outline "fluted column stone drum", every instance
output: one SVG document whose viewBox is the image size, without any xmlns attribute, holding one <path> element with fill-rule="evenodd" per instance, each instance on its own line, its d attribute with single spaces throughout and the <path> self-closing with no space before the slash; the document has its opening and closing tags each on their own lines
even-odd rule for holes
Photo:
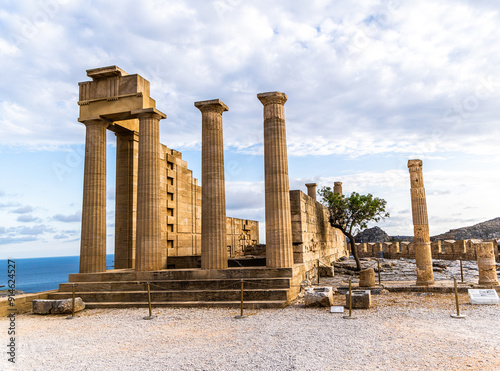
<svg viewBox="0 0 500 371">
<path fill-rule="evenodd" d="M 283 92 L 269 92 L 256 95 L 264 106 L 264 149 L 265 171 L 265 207 L 266 229 L 266 266 L 272 268 L 285 268 L 293 266 L 293 254 L 289 184 L 284 106 L 287 98 Z"/>
<path fill-rule="evenodd" d="M 81 233 L 80 264 L 79 272 L 82 273 L 106 272 L 106 130 L 109 123 L 100 119 L 92 120 L 84 121 L 86 129 L 85 158 Z"/>
<path fill-rule="evenodd" d="M 425 192 L 423 180 L 422 161 L 417 159 L 407 161 L 410 175 L 411 189 L 412 214 L 414 227 L 414 249 L 416 264 L 417 276 L 417 280 L 416 284 L 420 286 L 426 286 L 434 284 L 432 260 L 431 250 Z"/>
<path fill-rule="evenodd" d="M 202 112 L 202 202 L 201 269 L 226 269 L 228 265 L 228 252 L 226 240 L 226 217 L 223 136 L 222 113 L 228 110 L 227 106 L 218 99 L 195 102 L 195 106 Z"/>
<path fill-rule="evenodd" d="M 153 108 L 135 111 L 139 120 L 139 148 L 138 171 L 137 200 L 136 251 L 135 267 L 136 271 L 151 271 L 160 270 L 163 265 L 161 259 L 161 240 L 160 217 L 160 160 L 159 123 L 160 119 L 166 118 L 166 115 Z"/>
</svg>

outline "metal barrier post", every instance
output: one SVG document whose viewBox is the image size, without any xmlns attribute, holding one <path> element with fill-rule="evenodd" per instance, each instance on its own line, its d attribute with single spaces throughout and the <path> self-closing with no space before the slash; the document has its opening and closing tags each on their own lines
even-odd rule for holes
<svg viewBox="0 0 500 371">
<path fill-rule="evenodd" d="M 356 317 L 353 317 L 352 314 L 352 283 L 350 278 L 349 283 L 349 315 L 347 316 L 343 316 L 344 319 L 356 319 Z"/>
<path fill-rule="evenodd" d="M 72 312 L 71 316 L 66 317 L 67 319 L 71 319 L 75 318 L 75 286 L 76 286 L 73 282 L 72 287 Z"/>
<path fill-rule="evenodd" d="M 381 284 L 381 277 L 380 264 L 380 260 L 377 260 L 378 266 L 378 282 L 380 286 Z"/>
<path fill-rule="evenodd" d="M 150 320 L 154 318 L 155 316 L 152 315 L 152 305 L 151 301 L 150 286 L 150 282 L 147 282 L 147 288 L 148 298 L 149 316 L 143 317 L 144 320 Z"/>
<path fill-rule="evenodd" d="M 451 317 L 454 318 L 464 318 L 467 316 L 463 315 L 460 315 L 459 302 L 458 295 L 457 282 L 455 277 L 453 277 L 454 279 L 454 286 L 455 298 L 457 314 L 451 314 Z"/>
<path fill-rule="evenodd" d="M 462 259 L 460 259 L 460 263 L 461 279 L 461 283 L 464 283 L 463 268 L 463 264 Z"/>
<path fill-rule="evenodd" d="M 244 303 L 244 281 L 245 280 L 241 279 L 241 285 L 240 304 L 240 315 L 235 316 L 235 318 L 239 319 L 246 318 L 249 316 L 244 315 L 244 307 L 243 309 Z"/>
</svg>

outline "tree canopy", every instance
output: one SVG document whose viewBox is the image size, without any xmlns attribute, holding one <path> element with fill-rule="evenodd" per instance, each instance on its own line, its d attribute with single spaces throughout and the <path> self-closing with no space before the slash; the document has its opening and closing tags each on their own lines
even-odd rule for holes
<svg viewBox="0 0 500 371">
<path fill-rule="evenodd" d="M 355 235 L 360 231 L 367 228 L 369 222 L 377 222 L 390 216 L 386 209 L 386 200 L 375 197 L 371 194 L 361 195 L 357 192 L 353 192 L 347 197 L 338 193 L 334 193 L 330 187 L 323 187 L 318 192 L 322 198 L 321 202 L 328 208 L 330 225 L 341 230 L 343 234 L 349 238 L 351 247 L 351 251 L 356 261 L 357 269 L 361 271 L 361 264 L 355 246 Z"/>
</svg>

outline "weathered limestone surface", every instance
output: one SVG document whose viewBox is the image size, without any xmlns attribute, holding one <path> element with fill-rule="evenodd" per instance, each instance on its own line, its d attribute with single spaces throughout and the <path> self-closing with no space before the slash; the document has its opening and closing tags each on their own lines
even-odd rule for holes
<svg viewBox="0 0 500 371">
<path fill-rule="evenodd" d="M 334 193 L 341 195 L 343 194 L 342 187 L 342 182 L 334 182 Z"/>
<path fill-rule="evenodd" d="M 360 279 L 359 284 L 360 287 L 370 287 L 375 286 L 375 272 L 373 268 L 369 268 L 360 271 L 359 278 Z"/>
<path fill-rule="evenodd" d="M 475 243 L 474 245 L 476 250 L 479 275 L 479 285 L 498 285 L 498 279 L 496 271 L 496 267 L 495 254 L 494 247 L 492 242 L 483 242 L 481 243 Z"/>
<path fill-rule="evenodd" d="M 307 192 L 308 196 L 312 198 L 315 202 L 316 200 L 316 192 L 317 184 L 315 183 L 307 183 L 309 184 L 305 184 L 307 188 Z"/>
<path fill-rule="evenodd" d="M 53 300 L 47 299 L 36 299 L 32 301 L 32 312 L 35 314 L 72 314 L 72 299 Z M 80 297 L 75 297 L 75 312 L 85 309 L 85 304 Z"/>
<path fill-rule="evenodd" d="M 148 109 L 137 112 L 139 120 L 139 131 L 140 135 L 139 142 L 138 176 L 137 199 L 138 210 L 137 215 L 137 227 L 136 256 L 135 269 L 138 271 L 152 271 L 161 269 L 163 264 L 161 260 L 160 198 L 160 191 L 159 154 L 160 150 L 159 135 L 159 120 L 166 117 L 163 113 L 154 109 Z"/>
<path fill-rule="evenodd" d="M 369 309 L 371 306 L 371 294 L 370 290 L 353 290 L 352 293 L 352 308 L 355 309 Z M 349 305 L 349 298 L 350 296 L 348 291 L 346 294 L 346 306 L 348 309 Z"/>
<path fill-rule="evenodd" d="M 292 231 L 294 264 L 312 262 L 316 263 L 319 258 L 323 264 L 329 264 L 343 256 L 347 256 L 347 249 L 345 237 L 340 230 L 331 227 L 329 220 L 329 216 L 328 209 L 324 206 L 299 190 L 292 190 L 290 193 L 290 201 L 292 224 Z"/>
<path fill-rule="evenodd" d="M 430 285 L 434 284 L 432 261 L 428 221 L 425 192 L 423 180 L 422 165 L 422 160 L 408 160 L 408 166 L 410 174 L 411 189 L 412 212 L 414 228 L 414 246 L 417 271 L 417 285 Z"/>
<path fill-rule="evenodd" d="M 86 129 L 85 162 L 84 169 L 83 203 L 82 210 L 81 244 L 80 251 L 80 273 L 87 273 L 102 272 L 106 271 L 106 130 L 108 123 L 102 120 L 89 120 L 84 122 Z"/>
<path fill-rule="evenodd" d="M 306 289 L 304 298 L 305 306 L 308 307 L 317 307 L 315 306 L 324 307 L 328 307 L 333 305 L 333 291 L 332 287 L 311 287 Z"/>
<path fill-rule="evenodd" d="M 226 245 L 226 220 L 225 197 L 224 162 L 223 143 L 222 113 L 228 110 L 227 106 L 218 99 L 213 100 L 196 102 L 195 106 L 202 112 L 202 185 L 202 244 L 201 265 L 202 269 L 226 269 L 228 265 L 228 251 Z"/>
<path fill-rule="evenodd" d="M 289 185 L 284 107 L 287 98 L 286 94 L 279 92 L 260 93 L 256 96 L 264 106 L 264 148 L 265 170 L 266 247 L 266 266 L 272 268 L 284 268 L 293 266 L 292 230 L 291 223 Z"/>
</svg>

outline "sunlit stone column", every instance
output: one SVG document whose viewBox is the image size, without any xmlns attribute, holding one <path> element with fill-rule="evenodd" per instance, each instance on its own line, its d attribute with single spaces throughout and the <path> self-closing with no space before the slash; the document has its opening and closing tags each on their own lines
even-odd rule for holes
<svg viewBox="0 0 500 371">
<path fill-rule="evenodd" d="M 137 199 L 138 152 L 139 138 L 138 132 L 127 130 L 115 132 L 117 141 L 116 150 L 116 184 L 115 207 L 115 269 L 131 268 L 135 267 L 136 229 Z"/>
<path fill-rule="evenodd" d="M 137 115 L 139 122 L 139 148 L 138 171 L 137 203 L 138 207 L 137 214 L 136 255 L 135 267 L 136 271 L 149 271 L 160 270 L 162 266 L 161 257 L 160 203 L 160 175 L 159 171 L 160 167 L 159 158 L 160 145 L 159 140 L 159 120 L 167 116 L 154 108 L 147 109 L 131 112 Z"/>
<path fill-rule="evenodd" d="M 228 265 L 228 253 L 226 241 L 226 218 L 225 195 L 224 162 L 222 112 L 229 110 L 227 106 L 219 99 L 196 102 L 194 105 L 202 112 L 202 200 L 201 269 L 226 269 Z"/>
<path fill-rule="evenodd" d="M 425 191 L 423 182 L 422 161 L 417 159 L 407 161 L 410 174 L 411 188 L 411 192 L 412 212 L 414 228 L 414 244 L 417 274 L 417 285 L 430 285 L 434 284 L 431 249 L 429 231 Z"/>
<path fill-rule="evenodd" d="M 479 285 L 498 285 L 498 279 L 496 270 L 495 251 L 494 247 L 493 242 L 482 242 L 480 243 L 475 243 L 474 245 L 476 250 L 477 260 L 478 265 Z"/>
<path fill-rule="evenodd" d="M 337 181 L 339 182 L 334 182 L 334 193 L 341 195 L 343 194 L 342 187 L 342 182 L 341 182 Z"/>
<path fill-rule="evenodd" d="M 307 183 L 309 184 L 305 184 L 307 188 L 308 196 L 312 198 L 315 202 L 316 200 L 316 190 L 317 184 L 315 183 Z"/>
<path fill-rule="evenodd" d="M 280 92 L 258 93 L 258 98 L 264 106 L 264 148 L 265 170 L 265 193 L 266 237 L 266 266 L 273 268 L 293 267 L 293 255 L 289 185 L 284 107 L 287 98 L 285 94 Z"/>
<path fill-rule="evenodd" d="M 85 161 L 84 170 L 83 200 L 82 211 L 81 239 L 80 258 L 80 273 L 87 273 L 102 272 L 106 271 L 106 130 L 108 126 L 107 122 L 100 120 L 83 121 L 86 127 Z"/>
</svg>

